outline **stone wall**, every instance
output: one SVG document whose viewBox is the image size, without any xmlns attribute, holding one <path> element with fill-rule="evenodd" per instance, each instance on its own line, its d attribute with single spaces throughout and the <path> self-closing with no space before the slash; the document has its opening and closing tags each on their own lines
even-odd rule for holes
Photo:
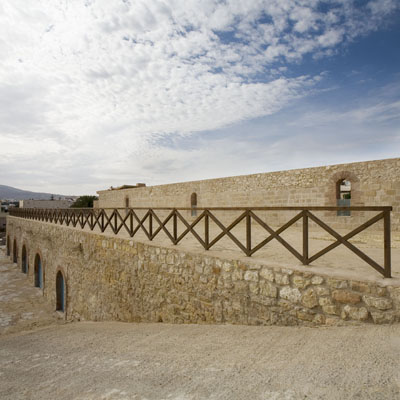
<svg viewBox="0 0 400 400">
<path fill-rule="evenodd" d="M 36 208 L 45 209 L 70 208 L 73 203 L 73 201 L 67 200 L 20 200 L 19 203 L 19 207 L 22 208 Z"/>
<path fill-rule="evenodd" d="M 41 255 L 44 272 L 44 285 L 43 294 L 54 307 L 56 303 L 56 272 L 61 269 L 66 281 L 66 319 L 170 322 L 175 323 L 221 323 L 261 325 L 324 325 L 345 324 L 363 321 L 367 323 L 391 323 L 400 321 L 400 287 L 390 286 L 393 281 L 386 279 L 374 282 L 347 280 L 306 272 L 285 269 L 255 262 L 211 257 L 206 252 L 190 253 L 176 249 L 143 244 L 132 240 L 106 236 L 41 222 L 8 216 L 7 229 L 11 247 L 16 238 L 18 253 L 18 268 L 21 268 L 21 254 L 23 245 L 27 248 L 29 264 L 28 280 L 34 284 L 33 266 L 36 254 Z"/>
<path fill-rule="evenodd" d="M 137 188 L 121 190 L 111 190 L 99 191 L 99 208 L 125 208 L 127 198 L 131 207 L 190 207 L 190 201 L 192 193 L 197 193 L 197 207 L 301 206 L 336 206 L 336 184 L 341 179 L 348 179 L 351 183 L 351 206 L 358 206 L 393 206 L 392 229 L 395 233 L 400 231 L 400 158 L 363 162 L 328 166 L 249 175 Z M 355 212 L 349 217 L 339 217 L 333 212 L 324 212 L 324 219 L 334 227 L 339 228 L 350 228 L 358 225 L 366 220 L 366 216 L 359 212 Z M 274 225 L 278 225 L 287 221 L 293 214 L 286 211 L 268 215 L 268 221 Z"/>
</svg>

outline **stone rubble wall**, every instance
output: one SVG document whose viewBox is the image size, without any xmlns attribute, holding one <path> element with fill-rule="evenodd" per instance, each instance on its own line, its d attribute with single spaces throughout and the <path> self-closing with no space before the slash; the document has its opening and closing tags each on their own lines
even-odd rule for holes
<svg viewBox="0 0 400 400">
<path fill-rule="evenodd" d="M 8 217 L 7 228 L 11 246 L 16 238 L 18 251 L 18 268 L 21 268 L 22 245 L 26 246 L 29 262 L 28 280 L 34 285 L 34 255 L 40 254 L 44 271 L 44 285 L 43 294 L 55 308 L 56 300 L 56 272 L 61 269 L 66 281 L 66 319 L 71 320 L 85 320 L 102 321 L 107 320 L 181 323 L 217 323 L 263 325 L 343 325 L 363 322 L 379 324 L 400 322 L 400 286 L 391 286 L 391 279 L 382 279 L 378 282 L 348 280 L 250 262 L 212 257 L 205 252 L 191 253 L 169 248 L 143 244 L 132 240 L 106 236 L 36 221 Z"/>
<path fill-rule="evenodd" d="M 362 162 L 319 167 L 257 174 L 179 183 L 120 190 L 107 190 L 98 192 L 99 196 L 98 207 L 103 208 L 124 208 L 128 197 L 130 207 L 190 207 L 190 199 L 193 192 L 197 194 L 197 207 L 234 207 L 269 206 L 336 206 L 336 183 L 341 179 L 351 180 L 351 206 L 393 206 L 392 229 L 395 233 L 400 231 L 400 158 Z M 375 215 L 374 213 L 355 212 L 349 217 L 337 217 L 336 212 L 323 212 L 323 219 L 335 228 L 353 228 Z M 272 225 L 281 225 L 293 216 L 294 212 L 272 212 L 264 215 Z M 381 224 L 377 224 L 374 229 L 381 230 Z M 190 211 L 187 211 L 185 216 L 190 218 Z"/>
</svg>

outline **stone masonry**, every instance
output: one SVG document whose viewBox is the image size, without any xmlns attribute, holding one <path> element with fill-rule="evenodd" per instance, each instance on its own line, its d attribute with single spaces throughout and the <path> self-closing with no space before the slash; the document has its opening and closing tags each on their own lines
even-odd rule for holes
<svg viewBox="0 0 400 400">
<path fill-rule="evenodd" d="M 393 233 L 400 232 L 400 158 L 384 160 L 361 162 L 292 170 L 179 183 L 120 190 L 109 190 L 99 191 L 98 208 L 125 208 L 127 203 L 132 207 L 190 207 L 192 193 L 197 193 L 197 207 L 244 207 L 267 206 L 337 206 L 336 186 L 338 181 L 345 179 L 351 181 L 351 206 L 393 206 L 391 226 Z M 352 229 L 367 220 L 363 212 L 353 212 L 350 217 L 337 217 L 336 212 L 324 212 L 324 221 L 334 228 Z M 283 224 L 294 214 L 289 212 L 281 212 L 268 215 L 268 222 L 277 225 Z M 381 230 L 383 226 L 376 224 L 374 228 Z M 187 212 L 188 218 L 191 212 Z"/>
<path fill-rule="evenodd" d="M 91 233 L 47 223 L 13 217 L 9 217 L 7 229 L 11 244 L 16 240 L 18 251 L 18 268 L 21 268 L 21 252 L 24 245 L 28 253 L 29 271 L 26 277 L 33 283 L 33 267 L 36 254 L 41 256 L 43 268 L 44 284 L 43 294 L 55 310 L 56 296 L 56 272 L 61 269 L 66 281 L 66 310 L 65 317 L 69 320 L 95 320 L 145 321 L 179 323 L 217 323 L 263 325 L 334 325 L 360 323 L 392 323 L 400 321 L 400 286 L 394 286 L 390 279 L 373 282 L 358 280 L 343 280 L 319 274 L 301 272 L 250 261 L 246 262 L 209 256 L 204 252 L 184 252 L 178 249 L 144 244 L 133 240 Z"/>
</svg>

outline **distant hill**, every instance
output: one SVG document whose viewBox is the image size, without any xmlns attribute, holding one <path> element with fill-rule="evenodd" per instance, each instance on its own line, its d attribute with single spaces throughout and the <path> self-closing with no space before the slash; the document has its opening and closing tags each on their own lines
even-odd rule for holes
<svg viewBox="0 0 400 400">
<path fill-rule="evenodd" d="M 68 196 L 49 193 L 43 193 L 27 191 L 8 186 L 4 185 L 0 185 L 0 199 L 6 200 L 4 199 L 25 200 L 29 199 L 42 200 L 46 200 L 50 199 L 53 194 L 55 200 L 59 198 L 63 199 L 67 197 L 75 197 L 73 196 Z"/>
</svg>

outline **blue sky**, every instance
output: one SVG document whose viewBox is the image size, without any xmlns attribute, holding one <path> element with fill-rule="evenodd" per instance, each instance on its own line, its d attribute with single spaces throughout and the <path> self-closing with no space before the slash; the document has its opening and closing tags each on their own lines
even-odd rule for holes
<svg viewBox="0 0 400 400">
<path fill-rule="evenodd" d="M 0 183 L 31 190 L 68 194 L 88 194 L 107 187 L 140 182 L 155 184 L 394 157 L 400 156 L 400 3 L 395 0 L 352 1 L 284 0 L 221 1 L 209 0 L 116 1 L 94 0 L 81 1 L 39 0 L 34 2 L 4 0 L 0 5 L 0 146 Z"/>
</svg>

